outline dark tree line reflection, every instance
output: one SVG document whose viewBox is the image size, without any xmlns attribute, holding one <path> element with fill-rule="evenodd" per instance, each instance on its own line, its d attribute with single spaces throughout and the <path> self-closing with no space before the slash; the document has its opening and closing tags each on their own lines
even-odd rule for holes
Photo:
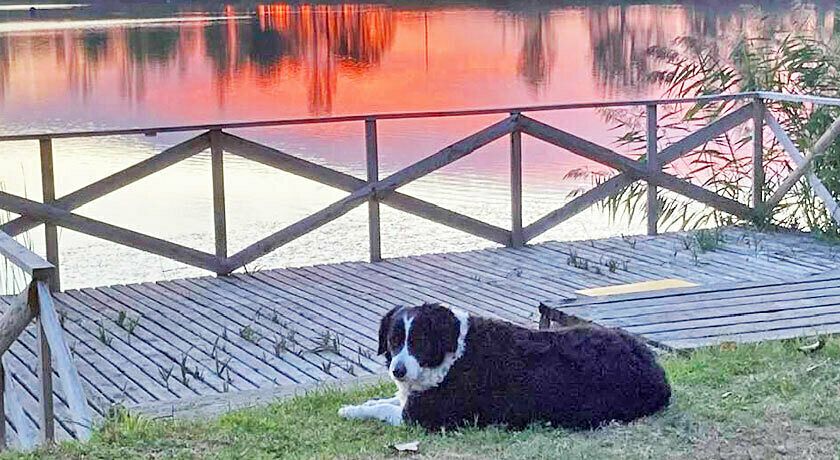
<svg viewBox="0 0 840 460">
<path fill-rule="evenodd" d="M 331 111 L 340 72 L 360 74 L 380 64 L 394 43 L 400 10 L 381 5 L 312 5 L 270 4 L 257 6 L 245 20 L 231 7 L 226 7 L 227 20 L 208 22 L 182 22 L 169 25 L 63 30 L 29 34 L 0 34 L 0 102 L 8 91 L 12 64 L 25 53 L 41 53 L 30 59 L 53 59 L 67 72 L 70 91 L 88 95 L 102 71 L 119 71 L 121 95 L 132 101 L 147 95 L 149 72 L 157 68 L 185 69 L 197 52 L 212 68 L 221 104 L 227 88 L 244 72 L 258 76 L 259 85 L 272 85 L 289 75 L 304 76 L 310 112 L 319 113 Z M 579 7 L 571 11 L 579 12 L 588 35 L 573 43 L 560 43 L 556 36 L 563 27 L 557 13 L 561 7 L 544 6 L 502 10 L 506 22 L 514 22 L 518 41 L 517 75 L 536 93 L 548 85 L 553 74 L 561 72 L 564 54 L 571 48 L 589 47 L 593 78 L 606 93 L 632 88 L 643 92 L 650 64 L 646 52 L 651 46 L 668 44 L 675 37 L 684 35 L 723 42 L 742 32 L 764 36 L 778 30 L 805 27 L 820 37 L 834 34 L 836 17 L 833 4 L 767 11 L 757 7 L 725 6 L 734 2 L 715 2 L 711 7 L 696 3 L 691 6 L 629 5 Z M 768 15 L 769 20 L 755 20 Z"/>
</svg>

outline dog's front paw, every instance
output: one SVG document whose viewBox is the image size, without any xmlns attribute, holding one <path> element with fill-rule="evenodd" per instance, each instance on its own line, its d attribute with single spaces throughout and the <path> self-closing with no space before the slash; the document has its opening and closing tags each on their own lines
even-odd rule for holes
<svg viewBox="0 0 840 460">
<path fill-rule="evenodd" d="M 340 408 L 338 412 L 338 415 L 344 418 L 349 419 L 353 419 L 360 418 L 360 406 L 349 405 L 345 405 Z"/>
</svg>

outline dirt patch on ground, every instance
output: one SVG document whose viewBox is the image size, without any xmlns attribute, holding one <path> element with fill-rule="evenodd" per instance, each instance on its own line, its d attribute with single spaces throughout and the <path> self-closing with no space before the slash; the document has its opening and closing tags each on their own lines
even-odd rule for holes
<svg viewBox="0 0 840 460">
<path fill-rule="evenodd" d="M 840 453 L 840 427 L 823 427 L 807 426 L 784 419 L 766 421 L 757 427 L 735 429 L 734 433 L 724 434 L 712 428 L 707 436 L 698 443 L 690 456 L 699 459 L 823 459 L 837 458 Z"/>
</svg>

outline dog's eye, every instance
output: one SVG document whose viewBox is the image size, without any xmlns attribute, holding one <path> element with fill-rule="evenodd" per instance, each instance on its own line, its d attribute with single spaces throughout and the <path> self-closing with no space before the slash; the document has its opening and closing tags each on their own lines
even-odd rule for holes
<svg viewBox="0 0 840 460">
<path fill-rule="evenodd" d="M 396 348 L 401 347 L 404 341 L 404 333 L 401 331 L 396 331 L 389 336 L 389 342 L 390 346 Z"/>
</svg>

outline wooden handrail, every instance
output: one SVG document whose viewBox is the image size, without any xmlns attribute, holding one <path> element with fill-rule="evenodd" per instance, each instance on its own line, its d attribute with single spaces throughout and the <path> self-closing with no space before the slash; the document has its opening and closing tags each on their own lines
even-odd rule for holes
<svg viewBox="0 0 840 460">
<path fill-rule="evenodd" d="M 20 294 L 16 297 L 0 319 L 0 359 L 4 355 L 32 321 L 37 318 L 38 330 L 38 378 L 40 385 L 39 397 L 40 409 L 40 436 L 42 444 L 49 444 L 55 441 L 55 421 L 53 381 L 53 359 L 59 375 L 64 397 L 70 411 L 70 423 L 77 439 L 84 440 L 89 438 L 93 422 L 92 415 L 77 369 L 65 340 L 47 281 L 35 280 Z M 8 367 L 2 366 L 0 376 L 4 381 L 4 405 L 14 426 L 19 443 L 24 448 L 32 447 L 34 434 L 28 423 L 23 424 L 25 418 L 18 402 L 14 383 Z M 4 413 L 0 412 L 1 431 L 6 431 Z"/>
<path fill-rule="evenodd" d="M 40 280 L 48 280 L 54 275 L 55 267 L 51 264 L 19 243 L 10 236 L 0 230 L 0 255 L 6 258 L 13 264 L 34 278 Z"/>
<path fill-rule="evenodd" d="M 78 439 L 84 440 L 89 438 L 93 423 L 92 414 L 75 364 L 64 336 L 48 285 L 40 280 L 36 284 L 40 322 L 51 352 L 55 359 L 55 365 L 60 376 L 65 399 L 70 410 L 74 430 Z"/>
<path fill-rule="evenodd" d="M 54 202 L 53 206 L 69 211 L 80 207 L 96 199 L 132 184 L 142 179 L 191 157 L 210 147 L 209 134 L 203 133 L 169 148 L 158 154 L 64 196 Z M 26 217 L 20 217 L 0 226 L 0 230 L 12 236 L 16 236 L 40 224 L 40 220 Z"/>
<path fill-rule="evenodd" d="M 0 142 L 30 140 L 116 136 L 123 135 L 153 135 L 167 133 L 221 130 L 315 124 L 339 123 L 372 120 L 397 120 L 431 118 L 457 117 L 519 113 L 642 106 L 653 104 L 661 105 L 707 103 L 755 98 L 760 93 L 750 92 L 721 94 L 684 98 L 628 100 L 601 102 L 589 102 L 477 109 L 367 114 L 340 116 L 300 118 L 187 125 L 66 132 L 49 132 L 0 136 Z"/>
</svg>

